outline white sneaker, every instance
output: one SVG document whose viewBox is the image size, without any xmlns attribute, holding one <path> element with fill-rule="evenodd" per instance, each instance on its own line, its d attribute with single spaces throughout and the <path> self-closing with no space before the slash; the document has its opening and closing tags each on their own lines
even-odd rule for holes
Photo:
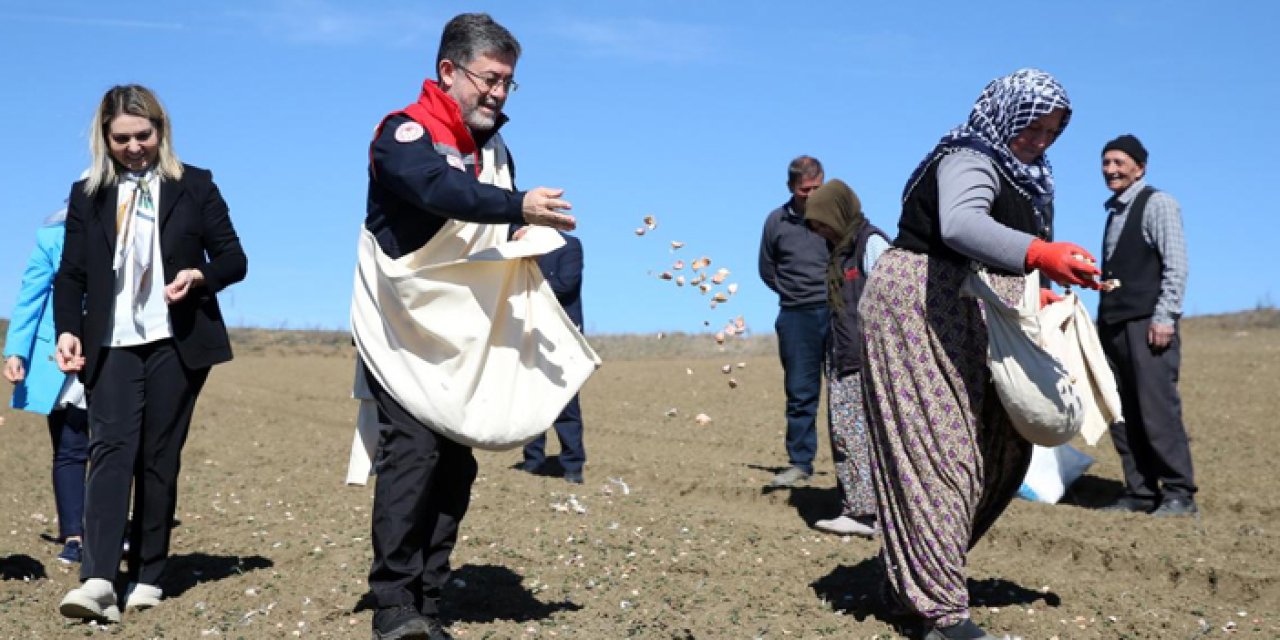
<svg viewBox="0 0 1280 640">
<path fill-rule="evenodd" d="M 875 526 L 866 524 L 855 519 L 843 515 L 836 518 L 816 521 L 814 525 L 816 529 L 839 535 L 854 535 L 869 538 L 876 536 L 877 530 Z"/>
<path fill-rule="evenodd" d="M 163 596 L 162 589 L 152 585 L 131 583 L 126 591 L 125 600 L 125 610 L 129 612 L 145 610 L 159 605 Z"/>
<path fill-rule="evenodd" d="M 85 581 L 80 587 L 68 592 L 61 601 L 59 611 L 64 617 L 93 621 L 118 623 L 120 619 L 120 612 L 117 606 L 114 588 L 110 581 L 99 578 L 93 578 Z"/>
<path fill-rule="evenodd" d="M 770 483 L 770 487 L 775 488 L 784 488 L 793 487 L 804 483 L 810 478 L 810 474 L 799 468 L 794 466 L 774 476 Z"/>
</svg>

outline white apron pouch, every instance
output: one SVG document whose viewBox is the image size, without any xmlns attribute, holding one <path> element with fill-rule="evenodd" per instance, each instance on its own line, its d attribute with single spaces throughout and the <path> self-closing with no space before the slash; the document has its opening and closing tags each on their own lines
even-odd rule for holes
<svg viewBox="0 0 1280 640">
<path fill-rule="evenodd" d="M 563 238 L 551 228 L 529 226 L 521 240 L 507 242 L 507 225 L 483 225 L 450 220 L 423 248 L 394 260 L 382 252 L 373 235 L 362 227 L 350 323 L 360 355 L 374 377 L 403 408 L 430 428 L 461 444 L 497 451 L 521 446 L 544 432 L 600 364 L 600 359 L 563 311 L 533 258 L 563 245 Z"/>
<path fill-rule="evenodd" d="M 1069 290 L 1060 301 L 1049 304 L 1039 312 L 1042 328 L 1045 332 L 1049 349 L 1068 369 L 1084 403 L 1085 419 L 1080 433 L 1088 445 L 1096 445 L 1112 424 L 1123 420 L 1117 384 L 1103 351 L 1093 322 L 1078 295 Z"/>
<path fill-rule="evenodd" d="M 962 291 L 982 301 L 989 338 L 988 353 L 990 370 L 997 393 L 1018 432 L 1030 442 L 1043 446 L 1056 446 L 1066 442 L 1079 433 L 1084 421 L 1084 406 L 1071 374 L 1063 364 L 1048 351 L 1038 315 L 1039 298 L 1038 271 L 1024 277 L 1024 292 L 1019 302 L 1012 306 L 1002 300 L 986 281 L 985 273 L 975 272 L 966 278 Z"/>
</svg>

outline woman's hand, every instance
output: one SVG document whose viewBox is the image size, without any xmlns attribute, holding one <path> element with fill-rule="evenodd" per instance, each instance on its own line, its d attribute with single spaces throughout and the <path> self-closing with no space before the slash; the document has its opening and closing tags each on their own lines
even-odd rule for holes
<svg viewBox="0 0 1280 640">
<path fill-rule="evenodd" d="M 1101 273 L 1096 264 L 1096 260 L 1084 249 L 1072 243 L 1066 242 L 1046 242 L 1037 238 L 1032 240 L 1027 252 L 1025 263 L 1028 269 L 1039 269 L 1041 273 L 1058 284 L 1065 286 L 1075 285 L 1097 290 L 1101 287 L 1097 279 Z"/>
<path fill-rule="evenodd" d="M 61 371 L 65 373 L 73 373 L 81 371 L 85 364 L 85 359 L 82 354 L 82 345 L 80 339 L 75 335 L 64 332 L 59 336 L 55 353 L 55 361 Z"/>
<path fill-rule="evenodd" d="M 1039 292 L 1039 308 L 1042 309 L 1049 305 L 1063 300 L 1064 297 L 1056 293 L 1052 289 L 1046 288 L 1041 288 Z"/>
<path fill-rule="evenodd" d="M 177 274 L 172 282 L 165 287 L 165 299 L 167 304 L 172 305 L 184 299 L 189 293 L 192 288 L 203 284 L 204 280 L 203 274 L 198 269 L 184 269 Z"/>
<path fill-rule="evenodd" d="M 4 376 L 10 383 L 17 384 L 21 382 L 25 379 L 25 372 L 23 358 L 17 355 L 13 355 L 6 358 L 4 368 Z"/>
</svg>

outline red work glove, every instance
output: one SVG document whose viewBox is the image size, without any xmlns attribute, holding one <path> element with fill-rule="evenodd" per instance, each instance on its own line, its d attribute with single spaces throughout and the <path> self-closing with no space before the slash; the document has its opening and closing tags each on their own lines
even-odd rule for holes
<svg viewBox="0 0 1280 640">
<path fill-rule="evenodd" d="M 1042 309 L 1050 304 L 1063 300 L 1063 296 L 1057 294 L 1051 289 L 1045 288 L 1041 288 L 1039 294 L 1039 308 Z"/>
<path fill-rule="evenodd" d="M 1095 263 L 1095 259 L 1084 249 L 1072 243 L 1066 242 L 1056 242 L 1050 243 L 1037 238 L 1032 240 L 1026 256 L 1026 268 L 1031 269 L 1039 269 L 1041 273 L 1053 281 L 1065 286 L 1075 285 L 1097 290 L 1101 287 L 1096 278 L 1101 274 Z"/>
</svg>

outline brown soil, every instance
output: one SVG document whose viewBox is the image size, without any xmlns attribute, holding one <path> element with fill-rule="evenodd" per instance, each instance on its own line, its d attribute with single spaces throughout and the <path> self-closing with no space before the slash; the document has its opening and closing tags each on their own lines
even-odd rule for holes
<svg viewBox="0 0 1280 640">
<path fill-rule="evenodd" d="M 723 354 L 698 337 L 699 349 L 640 348 L 635 336 L 602 345 L 608 361 L 583 392 L 589 462 L 585 487 L 513 471 L 518 452 L 484 453 L 444 609 L 455 637 L 467 638 L 888 638 L 914 631 L 876 605 L 876 542 L 822 535 L 808 525 L 836 509 L 828 445 L 823 441 L 818 474 L 809 488 L 769 492 L 762 487 L 783 462 L 780 370 L 768 340 L 739 343 Z M 58 546 L 43 539 L 57 531 L 48 477 L 49 443 L 41 416 L 4 410 L 0 500 L 0 638 L 58 638 L 106 635 L 124 638 L 368 637 L 371 613 L 361 607 L 369 559 L 370 488 L 342 485 L 356 408 L 349 398 L 352 352 L 341 335 L 240 332 L 236 361 L 215 369 L 201 402 L 184 458 L 178 515 L 163 605 L 104 630 L 66 622 L 56 612 L 60 597 L 77 583 L 77 573 L 55 561 Z M 1280 329 L 1274 313 L 1264 318 L 1198 318 L 1187 323 L 1182 390 L 1200 484 L 1201 519 L 1160 520 L 1095 511 L 1118 492 L 1119 465 L 1110 444 L 1084 449 L 1099 460 L 1063 504 L 1053 506 L 1016 501 L 969 559 L 974 619 L 995 633 L 1034 638 L 1111 638 L 1280 637 L 1280 473 L 1280 420 Z M 747 365 L 725 376 L 719 367 L 741 361 Z M 699 427 L 692 418 L 702 411 L 714 421 Z"/>
</svg>

